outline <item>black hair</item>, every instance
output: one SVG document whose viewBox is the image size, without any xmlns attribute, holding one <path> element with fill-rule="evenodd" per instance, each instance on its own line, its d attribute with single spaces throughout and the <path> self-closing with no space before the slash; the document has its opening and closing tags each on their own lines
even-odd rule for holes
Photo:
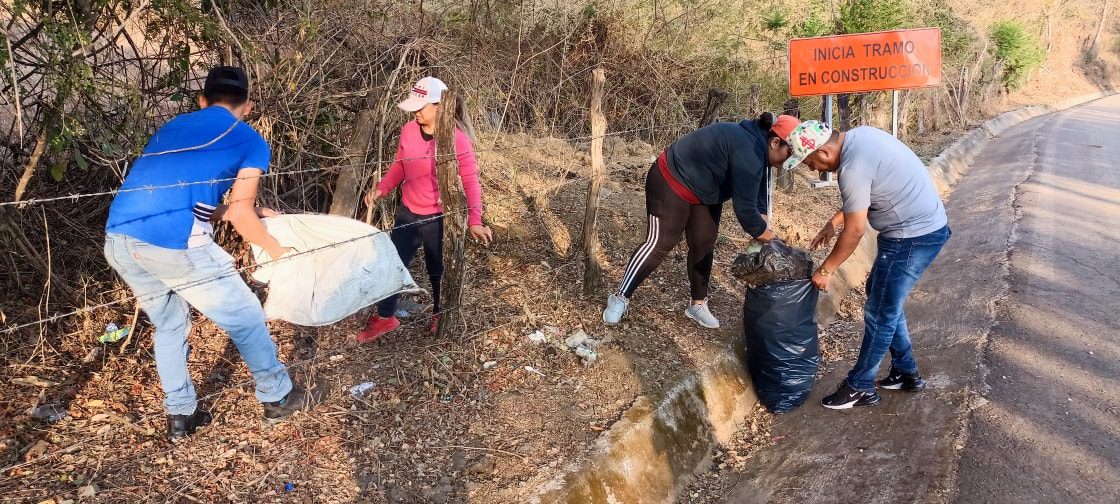
<svg viewBox="0 0 1120 504">
<path fill-rule="evenodd" d="M 777 121 L 777 117 L 774 113 L 770 112 L 764 112 L 757 118 L 756 122 L 760 129 L 768 131 L 772 128 Z"/>
<path fill-rule="evenodd" d="M 210 104 L 220 103 L 235 107 L 242 105 L 248 100 L 248 77 L 241 68 L 221 66 L 212 69 L 209 73 L 204 85 L 203 95 Z"/>
<path fill-rule="evenodd" d="M 786 140 L 773 131 L 772 129 L 778 118 L 777 115 L 771 112 L 763 112 L 756 121 L 759 128 L 766 132 L 768 144 L 771 138 L 778 138 L 782 146 L 787 144 Z"/>
</svg>

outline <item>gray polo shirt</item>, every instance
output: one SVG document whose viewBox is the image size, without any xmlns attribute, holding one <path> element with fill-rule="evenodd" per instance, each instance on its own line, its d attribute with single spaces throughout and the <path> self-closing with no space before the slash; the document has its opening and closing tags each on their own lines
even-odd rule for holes
<svg viewBox="0 0 1120 504">
<path fill-rule="evenodd" d="M 867 126 L 855 128 L 847 132 L 842 147 L 838 182 L 843 202 L 843 212 L 850 212 L 868 209 L 869 224 L 886 238 L 913 238 L 936 231 L 947 225 L 947 217 L 939 194 L 924 163 L 906 145 L 883 130 Z"/>
</svg>

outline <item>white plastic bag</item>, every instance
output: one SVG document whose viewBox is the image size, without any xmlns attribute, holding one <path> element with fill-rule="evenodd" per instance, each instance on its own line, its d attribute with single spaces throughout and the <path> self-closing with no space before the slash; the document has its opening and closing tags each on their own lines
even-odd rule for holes
<svg viewBox="0 0 1120 504">
<path fill-rule="evenodd" d="M 269 292 L 263 307 L 268 319 L 281 319 L 298 325 L 317 326 L 332 324 L 396 293 L 420 291 L 396 251 L 388 232 L 379 232 L 376 228 L 355 220 L 334 215 L 294 214 L 262 219 L 269 233 L 283 246 L 293 249 L 273 263 L 262 248 L 252 245 L 252 252 L 258 267 L 252 276 L 257 281 L 269 284 Z"/>
</svg>

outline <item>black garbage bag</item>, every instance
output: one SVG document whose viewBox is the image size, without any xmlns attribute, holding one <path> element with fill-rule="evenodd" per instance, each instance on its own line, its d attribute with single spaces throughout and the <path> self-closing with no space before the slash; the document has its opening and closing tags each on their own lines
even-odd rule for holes
<svg viewBox="0 0 1120 504">
<path fill-rule="evenodd" d="M 807 398 L 816 376 L 820 358 L 816 311 L 818 292 L 809 279 L 815 266 L 807 251 L 792 248 L 777 240 L 771 240 L 756 252 L 739 256 L 733 266 L 733 273 L 748 283 L 744 308 L 744 328 L 748 370 L 760 402 L 774 413 L 787 412 L 801 405 Z"/>
<path fill-rule="evenodd" d="M 797 408 L 805 401 L 815 380 L 820 360 L 820 354 L 816 313 L 818 291 L 808 279 L 768 284 L 748 289 L 745 297 L 744 314 L 747 366 L 757 395 L 761 403 L 774 413 L 782 413 Z"/>
<path fill-rule="evenodd" d="M 807 251 L 790 247 L 780 240 L 774 239 L 762 245 L 759 251 L 748 254 L 739 254 L 732 266 L 732 273 L 752 287 L 771 283 L 810 278 L 814 267 L 814 261 Z"/>
</svg>

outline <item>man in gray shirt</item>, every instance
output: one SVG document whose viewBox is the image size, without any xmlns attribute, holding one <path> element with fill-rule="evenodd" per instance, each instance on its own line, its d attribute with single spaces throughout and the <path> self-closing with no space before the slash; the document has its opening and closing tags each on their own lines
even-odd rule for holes
<svg viewBox="0 0 1120 504">
<path fill-rule="evenodd" d="M 823 406 L 834 410 L 879 403 L 875 379 L 880 363 L 889 350 L 892 359 L 889 375 L 877 383 L 879 387 L 892 390 L 919 391 L 925 386 L 913 356 L 903 306 L 913 286 L 938 254 L 951 235 L 943 204 L 924 163 L 902 142 L 883 131 L 872 127 L 859 127 L 846 132 L 835 132 L 818 121 L 805 121 L 786 138 L 793 152 L 784 167 L 789 170 L 803 162 L 815 171 L 836 172 L 843 202 L 842 210 L 832 217 L 813 240 L 811 248 L 815 249 L 839 235 L 831 252 L 811 278 L 815 286 L 826 292 L 832 275 L 855 250 L 869 225 L 880 233 L 877 240 L 878 252 L 867 282 L 865 312 L 865 333 L 856 364 L 834 393 L 821 401 Z"/>
</svg>

